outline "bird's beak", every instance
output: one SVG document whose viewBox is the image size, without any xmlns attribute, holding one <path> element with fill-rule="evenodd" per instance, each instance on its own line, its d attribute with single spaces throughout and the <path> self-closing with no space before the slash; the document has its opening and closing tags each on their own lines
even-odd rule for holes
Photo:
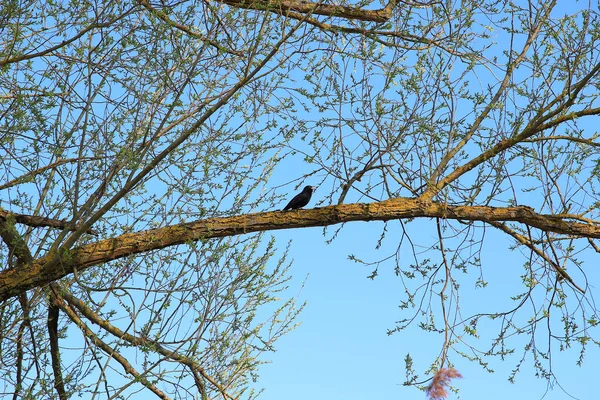
<svg viewBox="0 0 600 400">
<path fill-rule="evenodd" d="M 311 189 L 313 192 L 317 190 L 317 187 L 313 186 L 311 186 Z"/>
</svg>

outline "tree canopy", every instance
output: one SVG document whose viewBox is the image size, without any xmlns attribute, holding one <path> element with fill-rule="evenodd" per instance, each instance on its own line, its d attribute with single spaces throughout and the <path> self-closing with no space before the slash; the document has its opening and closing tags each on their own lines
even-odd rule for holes
<svg viewBox="0 0 600 400">
<path fill-rule="evenodd" d="M 406 289 L 401 305 L 406 315 L 389 333 L 415 325 L 444 337 L 440 353 L 429 371 L 413 372 L 407 360 L 408 385 L 429 384 L 417 375 L 442 371 L 452 378 L 452 357 L 467 357 L 487 368 L 488 359 L 515 352 L 505 341 L 515 335 L 536 337 L 538 328 L 552 345 L 526 347 L 540 376 L 551 378 L 550 348 L 578 347 L 582 358 L 589 343 L 598 344 L 598 312 L 586 271 L 600 252 L 600 141 L 595 121 L 600 113 L 600 16 L 596 6 L 583 2 L 566 9 L 555 1 L 505 1 L 498 0 L 354 2 L 266 0 L 162 1 L 6 1 L 0 5 L 0 296 L 0 366 L 5 382 L 2 391 L 16 398 L 69 397 L 80 393 L 127 398 L 140 391 L 161 398 L 255 398 L 252 384 L 277 339 L 295 327 L 302 304 L 279 298 L 293 270 L 286 245 L 277 247 L 270 231 L 316 226 L 328 227 L 322 240 L 335 240 L 339 229 L 351 229 L 355 221 L 382 221 L 377 253 L 358 248 L 340 256 L 369 266 L 373 280 L 382 268 L 392 268 Z M 463 314 L 458 296 L 465 284 L 485 290 L 481 252 L 491 231 L 506 236 L 512 245 L 497 252 L 519 251 L 522 259 L 522 291 L 508 308 Z M 279 212 L 285 199 L 309 182 L 319 187 L 316 209 Z M 480 351 L 472 343 L 481 320 L 496 324 L 498 334 Z M 429 220 L 433 243 L 419 242 L 417 220 Z"/>
</svg>

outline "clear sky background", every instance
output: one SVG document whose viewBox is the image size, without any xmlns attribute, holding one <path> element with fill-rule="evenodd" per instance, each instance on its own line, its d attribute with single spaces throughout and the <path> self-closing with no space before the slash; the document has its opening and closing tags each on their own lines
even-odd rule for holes
<svg viewBox="0 0 600 400">
<path fill-rule="evenodd" d="M 258 387 L 266 388 L 261 399 L 341 399 L 352 400 L 381 398 L 392 399 L 424 399 L 426 394 L 413 387 L 402 386 L 405 379 L 404 357 L 410 353 L 419 374 L 426 369 L 439 353 L 444 337 L 433 333 L 425 333 L 416 326 L 390 336 L 385 333 L 410 312 L 397 307 L 404 294 L 402 284 L 390 268 L 381 268 L 375 281 L 368 279 L 371 270 L 346 259 L 347 254 L 362 250 L 367 254 L 380 233 L 383 224 L 379 222 L 347 224 L 336 241 L 326 245 L 321 227 L 275 232 L 278 242 L 292 241 L 291 254 L 294 261 L 288 294 L 308 303 L 299 318 L 303 324 L 277 342 L 277 353 L 269 356 L 273 362 L 263 367 Z M 553 350 L 553 369 L 558 379 L 550 384 L 544 379 L 536 378 L 529 354 L 513 384 L 507 380 L 529 338 L 525 336 L 515 341 L 517 354 L 503 362 L 497 359 L 489 365 L 496 373 L 490 374 L 474 363 L 452 355 L 452 361 L 464 377 L 454 382 L 460 393 L 450 395 L 449 399 L 537 399 L 556 400 L 574 398 L 582 400 L 599 399 L 594 383 L 600 363 L 600 352 L 596 346 L 590 345 L 583 366 L 577 367 L 578 349 L 563 352 Z M 490 237 L 484 251 L 483 270 L 489 285 L 484 291 L 466 283 L 461 286 L 463 300 L 471 298 L 490 311 L 507 302 L 510 294 L 520 292 L 519 282 L 524 258 L 516 251 L 509 251 L 498 234 L 497 239 Z M 589 261 L 585 268 L 593 290 L 597 289 L 600 278 L 596 262 Z M 435 236 L 435 229 L 421 234 Z M 483 329 L 482 335 L 497 333 Z"/>
</svg>

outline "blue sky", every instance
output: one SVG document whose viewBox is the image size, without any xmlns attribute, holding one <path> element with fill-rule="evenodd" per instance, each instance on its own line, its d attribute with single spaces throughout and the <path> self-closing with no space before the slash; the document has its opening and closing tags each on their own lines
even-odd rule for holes
<svg viewBox="0 0 600 400">
<path fill-rule="evenodd" d="M 262 399 L 341 399 L 352 400 L 382 398 L 425 399 L 425 394 L 416 388 L 402 386 L 405 379 L 404 358 L 410 352 L 418 373 L 422 373 L 439 353 L 443 340 L 442 334 L 425 333 L 416 327 L 389 336 L 385 333 L 404 314 L 397 306 L 404 291 L 399 280 L 389 268 L 381 268 L 375 281 L 368 279 L 369 269 L 348 260 L 345 255 L 360 248 L 367 250 L 383 224 L 378 222 L 346 224 L 338 241 L 325 245 L 321 227 L 275 232 L 279 244 L 289 240 L 293 242 L 290 253 L 294 260 L 291 272 L 293 276 L 288 293 L 308 303 L 300 316 L 302 325 L 278 341 L 276 353 L 267 355 L 273 362 L 262 367 L 260 380 L 257 386 L 265 388 Z M 458 395 L 452 393 L 448 399 L 472 399 L 503 400 L 507 398 L 556 400 L 572 398 L 591 400 L 598 398 L 592 384 L 600 358 L 600 351 L 591 345 L 582 367 L 575 366 L 579 351 L 553 352 L 553 369 L 559 379 L 549 391 L 547 380 L 535 378 L 530 355 L 512 385 L 507 379 L 517 360 L 515 356 L 504 362 L 492 361 L 493 374 L 486 372 L 475 363 L 453 356 L 452 360 L 464 378 L 454 382 L 460 390 Z M 507 301 L 508 293 L 519 291 L 518 282 L 523 259 L 517 252 L 512 252 L 497 242 L 485 247 L 484 274 L 490 285 L 485 290 L 474 289 L 474 285 L 462 284 L 463 298 L 479 297 L 485 306 L 492 308 Z M 591 283 L 597 287 L 599 275 L 593 263 L 589 263 L 586 270 Z M 523 347 L 527 338 L 517 340 Z M 433 230 L 422 235 L 434 235 Z"/>
</svg>

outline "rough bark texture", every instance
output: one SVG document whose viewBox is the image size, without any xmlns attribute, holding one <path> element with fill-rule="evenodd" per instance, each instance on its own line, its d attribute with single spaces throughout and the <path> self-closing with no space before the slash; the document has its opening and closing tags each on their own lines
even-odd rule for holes
<svg viewBox="0 0 600 400">
<path fill-rule="evenodd" d="M 69 223 L 63 219 L 63 220 L 54 219 L 45 217 L 28 215 L 12 213 L 2 209 L 0 209 L 0 220 L 14 220 L 14 222 L 27 225 L 33 227 L 50 227 L 60 229 L 64 229 L 69 226 Z M 97 235 L 97 231 L 90 229 L 85 232 L 89 234 Z M 77 230 L 80 226 L 76 225 L 69 228 L 69 230 L 73 231 Z"/>
<path fill-rule="evenodd" d="M 390 2 L 386 7 L 376 10 L 371 10 L 339 5 L 324 4 L 320 2 L 297 1 L 275 0 L 270 1 L 266 0 L 261 1 L 255 0 L 215 0 L 217 1 L 237 8 L 241 8 L 272 11 L 281 14 L 292 11 L 304 14 L 321 15 L 333 17 L 338 17 L 343 19 L 369 21 L 382 23 L 390 19 L 395 2 Z"/>
<path fill-rule="evenodd" d="M 102 240 L 67 251 L 60 252 L 61 256 L 54 254 L 47 255 L 21 268 L 13 268 L 0 272 L 0 300 L 7 299 L 34 287 L 42 286 L 76 271 L 81 271 L 93 266 L 124 257 L 170 246 L 205 239 L 237 235 L 263 231 L 332 225 L 345 222 L 358 221 L 383 221 L 419 217 L 436 217 L 440 218 L 487 222 L 500 221 L 516 221 L 545 231 L 590 238 L 600 238 L 600 226 L 592 223 L 584 223 L 573 221 L 577 216 L 560 216 L 539 214 L 527 206 L 501 208 L 481 206 L 455 206 L 409 198 L 398 198 L 377 203 L 363 204 L 348 204 L 304 210 L 264 212 L 230 217 L 207 219 L 134 233 L 123 234 L 114 238 Z"/>
</svg>

